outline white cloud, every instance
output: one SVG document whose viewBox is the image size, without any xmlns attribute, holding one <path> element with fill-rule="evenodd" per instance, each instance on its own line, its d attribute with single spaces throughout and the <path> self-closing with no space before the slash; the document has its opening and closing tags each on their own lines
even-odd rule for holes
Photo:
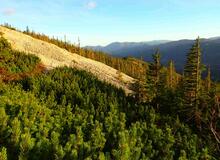
<svg viewBox="0 0 220 160">
<path fill-rule="evenodd" d="M 95 9 L 97 7 L 97 3 L 94 1 L 90 1 L 86 4 L 86 8 L 89 9 Z"/>
<path fill-rule="evenodd" d="M 15 14 L 16 10 L 13 8 L 6 8 L 4 9 L 3 9 L 2 13 L 7 16 L 11 16 L 11 15 Z"/>
</svg>

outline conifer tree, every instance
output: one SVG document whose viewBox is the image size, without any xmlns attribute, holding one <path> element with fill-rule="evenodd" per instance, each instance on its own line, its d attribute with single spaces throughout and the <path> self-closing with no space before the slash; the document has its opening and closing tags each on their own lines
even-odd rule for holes
<svg viewBox="0 0 220 160">
<path fill-rule="evenodd" d="M 77 54 L 81 55 L 81 51 L 80 38 L 78 36 L 78 42 L 77 51 L 78 53 Z"/>
<path fill-rule="evenodd" d="M 162 66 L 161 65 L 160 60 L 161 56 L 159 50 L 157 50 L 155 54 L 152 55 L 153 59 L 153 62 L 149 64 L 149 68 L 147 72 L 147 87 L 150 99 L 151 99 L 157 96 L 158 94 L 158 92 L 160 88 L 160 75 Z"/>
<path fill-rule="evenodd" d="M 116 73 L 118 77 L 119 82 L 123 82 L 123 76 L 121 70 L 121 66 L 119 62 L 118 63 L 118 69 Z"/>
<path fill-rule="evenodd" d="M 28 26 L 26 26 L 26 31 L 25 31 L 27 34 L 30 33 L 30 30 Z"/>
<path fill-rule="evenodd" d="M 199 108 L 200 103 L 201 93 L 201 72 L 202 67 L 201 62 L 201 56 L 200 41 L 198 37 L 195 42 L 187 56 L 187 61 L 184 70 L 183 88 L 184 96 L 184 104 L 185 108 L 188 113 L 188 120 L 194 120 L 197 127 L 197 128 L 201 130 L 202 111 L 200 107 Z"/>
<path fill-rule="evenodd" d="M 24 160 L 28 159 L 29 152 L 34 146 L 34 140 L 35 139 L 31 138 L 31 133 L 30 135 L 29 129 L 25 128 L 24 127 L 24 132 L 26 133 L 21 134 L 21 137 L 19 147 L 20 152 L 19 159 L 20 160 Z"/>
<path fill-rule="evenodd" d="M 7 149 L 4 147 L 3 147 L 0 152 L 0 160 L 7 160 Z"/>
<path fill-rule="evenodd" d="M 201 84 L 201 55 L 200 42 L 199 37 L 195 42 L 187 56 L 187 60 L 186 64 L 184 68 L 184 88 L 185 104 L 189 106 L 194 106 L 198 107 L 198 99 L 200 94 Z"/>
<path fill-rule="evenodd" d="M 160 73 L 161 65 L 160 61 L 161 57 L 159 50 L 158 49 L 154 55 L 153 54 L 153 59 L 154 63 L 153 63 L 149 66 L 152 72 L 151 71 L 154 81 L 155 79 L 155 84 L 158 84 L 159 83 Z"/>
<path fill-rule="evenodd" d="M 11 141 L 14 145 L 18 145 L 19 143 L 21 132 L 21 126 L 20 122 L 16 116 L 13 121 L 12 119 L 12 128 Z"/>
<path fill-rule="evenodd" d="M 209 92 L 211 88 L 211 82 L 212 84 L 211 78 L 211 74 L 210 65 L 208 68 L 207 78 L 206 76 L 205 83 L 206 91 Z"/>
<path fill-rule="evenodd" d="M 1 114 L 0 119 L 0 136 L 3 137 L 4 133 L 5 130 L 7 126 L 8 116 L 6 113 L 4 108 L 2 106 L 0 109 L 0 116 Z"/>
<path fill-rule="evenodd" d="M 175 87 L 176 83 L 175 69 L 174 62 L 171 60 L 169 63 L 169 65 L 167 71 L 168 72 L 167 75 L 167 84 L 169 88 L 173 89 Z"/>
<path fill-rule="evenodd" d="M 147 90 L 146 86 L 147 88 L 146 83 L 146 74 L 144 69 L 141 63 L 139 63 L 138 75 L 138 79 L 136 83 L 136 89 L 137 87 L 136 91 L 137 91 L 136 97 L 139 103 L 140 102 L 145 102 L 147 99 Z"/>
</svg>

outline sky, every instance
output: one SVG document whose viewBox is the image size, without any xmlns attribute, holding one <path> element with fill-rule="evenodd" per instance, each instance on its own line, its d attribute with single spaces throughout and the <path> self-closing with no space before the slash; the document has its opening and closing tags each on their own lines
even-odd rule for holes
<svg viewBox="0 0 220 160">
<path fill-rule="evenodd" d="M 66 35 L 67 39 L 73 43 L 76 43 L 79 36 L 82 46 L 91 45 L 106 45 L 112 42 L 136 42 L 156 40 L 169 40 L 190 39 L 194 39 L 199 36 L 204 38 L 220 36 L 220 0 L 0 0 L 0 24 L 8 23 L 20 29 L 25 29 L 27 26 L 37 32 L 44 33 L 51 36 L 62 38 Z"/>
</svg>

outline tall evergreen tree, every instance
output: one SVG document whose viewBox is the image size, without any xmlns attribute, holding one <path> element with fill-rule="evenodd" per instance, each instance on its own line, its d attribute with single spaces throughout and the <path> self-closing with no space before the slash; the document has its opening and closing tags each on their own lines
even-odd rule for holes
<svg viewBox="0 0 220 160">
<path fill-rule="evenodd" d="M 80 38 L 78 36 L 78 43 L 77 50 L 77 54 L 81 55 L 81 49 Z"/>
<path fill-rule="evenodd" d="M 187 56 L 187 61 L 184 68 L 184 77 L 183 81 L 184 81 L 183 87 L 184 95 L 184 104 L 189 115 L 188 119 L 190 120 L 191 119 L 195 120 L 197 127 L 200 128 L 201 126 L 201 111 L 199 107 L 199 99 L 201 91 L 201 55 L 200 40 L 198 37 L 195 42 Z"/>
<path fill-rule="evenodd" d="M 169 63 L 169 65 L 167 69 L 167 84 L 169 88 L 173 89 L 175 87 L 176 83 L 175 69 L 174 62 L 171 60 Z"/>
<path fill-rule="evenodd" d="M 195 42 L 187 56 L 187 61 L 184 68 L 184 87 L 185 103 L 188 105 L 193 106 L 197 106 L 198 104 L 198 99 L 200 92 L 201 84 L 201 55 L 200 42 L 199 37 Z"/>
<path fill-rule="evenodd" d="M 28 26 L 26 26 L 26 31 L 24 32 L 29 33 L 30 33 L 30 30 Z"/>
<path fill-rule="evenodd" d="M 153 79 L 155 80 L 155 84 L 158 84 L 159 82 L 160 76 L 161 62 L 160 64 L 161 55 L 158 49 L 155 54 L 153 56 L 153 60 L 154 62 L 149 66 L 152 72 L 151 71 Z"/>
<path fill-rule="evenodd" d="M 207 78 L 206 76 L 205 83 L 206 91 L 209 92 L 211 88 L 211 82 L 212 84 L 211 78 L 211 74 L 210 65 L 208 68 Z"/>
<path fill-rule="evenodd" d="M 161 56 L 159 50 L 157 50 L 155 54 L 152 55 L 153 61 L 153 62 L 149 64 L 149 68 L 147 72 L 147 82 L 148 94 L 150 98 L 151 96 L 150 100 L 151 99 L 157 96 L 159 92 L 158 92 L 161 86 L 160 81 L 160 75 L 162 66 L 161 65 L 160 60 Z"/>
<path fill-rule="evenodd" d="M 142 65 L 142 63 L 139 63 L 138 75 L 138 79 L 136 83 L 136 98 L 138 102 L 145 102 L 147 99 L 147 90 L 146 86 L 147 88 L 146 83 L 146 74 L 144 69 Z"/>
</svg>

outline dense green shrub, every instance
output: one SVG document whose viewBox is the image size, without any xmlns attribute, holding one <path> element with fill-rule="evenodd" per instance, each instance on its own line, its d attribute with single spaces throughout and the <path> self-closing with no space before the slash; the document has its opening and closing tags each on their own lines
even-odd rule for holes
<svg viewBox="0 0 220 160">
<path fill-rule="evenodd" d="M 0 37 L 0 67 L 1 69 L 5 69 L 9 73 L 14 73 L 29 72 L 33 70 L 37 63 L 38 64 L 40 61 L 41 60 L 37 57 L 33 55 L 27 55 L 27 54 L 15 51 L 12 50 L 10 44 L 2 37 Z"/>
<path fill-rule="evenodd" d="M 166 89 L 160 87 L 160 92 L 157 97 L 150 102 L 140 103 L 136 101 L 133 97 L 127 97 L 122 89 L 118 89 L 111 85 L 100 81 L 92 75 L 84 71 L 64 67 L 52 70 L 38 75 L 26 77 L 22 79 L 8 82 L 7 84 L 0 81 L 0 159 L 20 159 L 46 160 L 55 159 L 77 159 L 97 159 L 102 160 L 106 159 L 125 160 L 147 160 L 151 159 L 156 160 L 184 160 L 188 159 L 193 160 L 201 160 L 218 159 L 219 153 L 216 143 L 212 136 L 208 130 L 197 130 L 194 124 L 185 120 L 178 110 L 182 105 L 182 95 L 177 91 Z M 32 70 L 39 61 L 39 59 L 30 55 L 26 55 L 11 50 L 10 46 L 4 39 L 0 39 L 1 52 L 1 58 L 0 65 L 11 73 L 27 72 Z"/>
</svg>

